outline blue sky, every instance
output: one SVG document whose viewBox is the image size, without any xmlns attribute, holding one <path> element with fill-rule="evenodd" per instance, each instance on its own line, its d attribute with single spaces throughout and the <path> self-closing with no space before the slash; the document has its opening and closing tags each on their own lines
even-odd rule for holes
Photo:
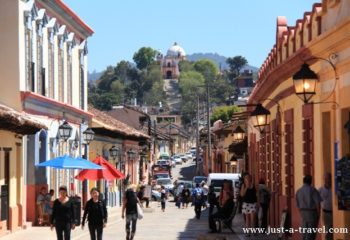
<svg viewBox="0 0 350 240">
<path fill-rule="evenodd" d="M 113 65 L 122 60 L 132 61 L 133 54 L 140 48 L 144 46 L 151 47 L 164 53 L 175 41 L 184 48 L 187 54 L 202 52 L 216 53 L 228 57 L 242 55 L 247 59 L 249 64 L 258 67 L 262 64 L 275 42 L 276 24 L 276 16 L 286 16 L 289 25 L 295 25 L 296 20 L 303 17 L 304 11 L 311 11 L 313 3 L 321 1 L 319 0 L 198 0 L 111 0 L 63 0 L 66 4 L 76 12 L 88 25 L 92 27 L 95 33 L 89 40 L 89 72 L 103 70 L 109 65 Z"/>
</svg>

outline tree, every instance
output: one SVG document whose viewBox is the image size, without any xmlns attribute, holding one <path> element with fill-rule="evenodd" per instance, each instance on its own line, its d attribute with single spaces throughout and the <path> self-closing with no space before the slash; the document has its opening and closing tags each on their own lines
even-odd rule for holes
<svg viewBox="0 0 350 240">
<path fill-rule="evenodd" d="M 125 87 L 125 85 L 119 80 L 115 81 L 111 84 L 111 92 L 115 95 L 116 99 L 116 100 L 119 104 L 119 105 L 124 103 Z"/>
<path fill-rule="evenodd" d="M 248 63 L 246 59 L 244 57 L 240 56 L 236 56 L 232 58 L 227 58 L 227 60 L 226 61 L 229 66 L 230 71 L 229 71 L 231 80 L 232 79 L 238 77 L 241 69 Z"/>
<path fill-rule="evenodd" d="M 194 63 L 186 60 L 182 60 L 184 61 L 180 61 L 179 64 L 179 71 L 182 72 L 194 71 Z"/>
<path fill-rule="evenodd" d="M 219 70 L 215 63 L 212 61 L 208 59 L 202 59 L 194 63 L 194 70 L 200 73 L 204 76 L 206 83 L 213 83 L 216 79 L 217 76 L 219 72 Z"/>
<path fill-rule="evenodd" d="M 117 76 L 115 74 L 114 67 L 112 66 L 108 66 L 104 72 L 103 72 L 101 76 L 97 82 L 97 87 L 102 90 L 107 91 L 109 91 L 112 82 L 117 79 Z"/>
<path fill-rule="evenodd" d="M 180 88 L 182 95 L 182 103 L 181 107 L 182 117 L 183 122 L 185 125 L 189 123 L 194 118 L 196 113 L 194 109 L 196 109 L 197 97 L 197 95 L 204 95 L 205 93 L 205 88 L 203 88 L 203 86 L 205 82 L 205 80 L 202 74 L 198 72 L 194 71 L 191 71 L 187 72 L 182 72 L 180 75 L 179 82 Z"/>
<path fill-rule="evenodd" d="M 224 122 L 229 122 L 232 117 L 233 113 L 241 111 L 239 107 L 235 105 L 230 105 L 232 106 L 221 106 L 213 108 L 213 112 L 211 116 L 211 122 L 213 123 L 218 120 L 222 120 Z"/>
<path fill-rule="evenodd" d="M 154 63 L 155 59 L 156 56 L 158 52 L 155 50 L 149 47 L 142 47 L 134 54 L 133 59 L 136 64 L 137 68 L 141 70 L 145 69 L 149 66 Z"/>
</svg>

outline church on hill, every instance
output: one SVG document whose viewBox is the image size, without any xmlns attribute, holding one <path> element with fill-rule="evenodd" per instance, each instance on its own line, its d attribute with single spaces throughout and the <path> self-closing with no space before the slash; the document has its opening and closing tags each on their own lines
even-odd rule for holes
<svg viewBox="0 0 350 240">
<path fill-rule="evenodd" d="M 161 62 L 161 70 L 163 78 L 164 79 L 176 79 L 178 78 L 180 74 L 179 67 L 179 62 L 186 59 L 186 54 L 183 48 L 180 46 L 175 42 L 168 50 L 166 55 L 164 56 L 160 55 L 158 60 Z"/>
</svg>

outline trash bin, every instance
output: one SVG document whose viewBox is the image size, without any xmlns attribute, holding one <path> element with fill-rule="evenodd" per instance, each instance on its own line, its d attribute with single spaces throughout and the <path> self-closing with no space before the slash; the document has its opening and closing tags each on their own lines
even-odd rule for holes
<svg viewBox="0 0 350 240">
<path fill-rule="evenodd" d="M 74 210 L 76 214 L 75 219 L 75 224 L 76 226 L 80 226 L 81 222 L 81 197 L 79 196 L 74 196 L 72 197 L 71 198 L 71 202 L 72 200 Z"/>
</svg>

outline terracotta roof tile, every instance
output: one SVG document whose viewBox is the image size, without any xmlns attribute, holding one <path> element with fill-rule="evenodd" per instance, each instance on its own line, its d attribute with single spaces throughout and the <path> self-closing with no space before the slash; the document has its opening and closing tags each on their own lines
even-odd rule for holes
<svg viewBox="0 0 350 240">
<path fill-rule="evenodd" d="M 94 121 L 98 123 L 98 124 L 111 131 L 119 133 L 123 135 L 128 136 L 144 138 L 149 138 L 149 136 L 142 132 L 112 117 L 106 113 L 96 109 L 91 106 L 89 106 L 88 111 L 94 115 L 93 120 Z"/>
</svg>

